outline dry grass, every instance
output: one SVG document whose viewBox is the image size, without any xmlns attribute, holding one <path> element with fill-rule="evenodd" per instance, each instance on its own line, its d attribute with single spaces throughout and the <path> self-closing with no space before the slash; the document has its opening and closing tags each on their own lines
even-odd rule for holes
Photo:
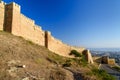
<svg viewBox="0 0 120 80">
<path fill-rule="evenodd" d="M 61 67 L 68 59 L 69 58 L 65 58 L 51 52 L 49 50 L 42 46 L 40 46 L 31 42 L 28 39 L 28 41 L 21 37 L 15 36 L 9 33 L 4 32 L 0 32 L 0 80 L 21 80 L 27 77 L 29 77 L 29 80 L 78 80 L 75 77 L 73 72 L 65 69 Z M 90 70 L 89 67 L 81 68 L 82 67 L 77 65 L 79 65 L 77 62 L 73 61 L 74 62 L 70 68 L 74 71 L 76 72 L 80 70 L 80 72 L 86 72 Z M 15 67 L 20 65 L 24 65 L 27 67 L 23 68 L 17 68 Z"/>
<path fill-rule="evenodd" d="M 48 79 L 50 75 L 51 69 L 55 67 L 55 63 L 51 63 L 48 59 L 48 58 L 52 59 L 51 57 L 56 55 L 54 54 L 44 47 L 43 46 L 39 46 L 36 44 L 32 44 L 28 41 L 24 40 L 23 38 L 14 36 L 11 34 L 4 32 L 0 32 L 0 61 L 1 63 L 0 67 L 0 71 L 4 70 L 4 74 L 0 73 L 1 74 L 3 75 L 0 76 L 0 80 L 5 80 L 2 78 L 5 78 L 7 80 L 6 78 L 9 77 L 9 80 L 13 80 L 12 77 L 20 78 L 27 77 L 27 76 L 30 77 L 32 75 L 36 77 L 38 78 L 36 79 L 41 79 L 41 78 L 46 80 Z M 16 75 L 10 77 L 10 74 L 8 77 L 8 71 L 11 66 L 8 66 L 8 62 L 13 60 L 16 61 L 20 61 L 20 63 L 13 64 L 16 65 L 26 65 L 26 68 L 22 69 L 18 69 L 16 72 L 12 72 Z M 32 80 L 32 78 L 30 79 Z"/>
</svg>

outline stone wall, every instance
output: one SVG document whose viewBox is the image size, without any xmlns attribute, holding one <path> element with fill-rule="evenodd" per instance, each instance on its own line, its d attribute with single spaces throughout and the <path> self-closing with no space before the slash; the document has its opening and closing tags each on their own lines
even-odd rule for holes
<svg viewBox="0 0 120 80">
<path fill-rule="evenodd" d="M 112 59 L 107 56 L 102 56 L 102 58 L 101 62 L 105 64 L 107 64 L 114 65 L 115 63 L 115 59 Z"/>
<path fill-rule="evenodd" d="M 45 37 L 44 31 L 40 28 L 40 26 L 34 24 L 34 21 L 28 18 L 22 14 L 21 15 L 21 31 L 20 36 L 21 36 L 28 40 L 32 41 L 40 45 L 44 46 L 45 45 L 45 41 L 44 37 Z"/>
<path fill-rule="evenodd" d="M 82 54 L 83 53 L 84 56 L 85 54 L 85 57 L 89 64 L 90 63 L 94 63 L 93 60 L 92 56 L 89 50 L 83 50 Z"/>
<path fill-rule="evenodd" d="M 21 15 L 21 11 L 20 13 L 21 9 L 19 5 L 13 2 L 14 3 L 7 4 L 5 10 L 5 24 L 4 28 L 5 26 L 5 31 L 6 31 L 18 36 L 21 36 L 27 40 L 31 41 L 35 43 L 43 46 L 45 45 L 44 32 L 45 31 L 41 30 L 40 26 L 35 25 L 34 20 L 31 19 L 27 17 L 22 14 Z"/>
<path fill-rule="evenodd" d="M 46 45 L 46 47 L 53 52 L 57 53 L 63 56 L 70 57 L 69 54 L 71 51 L 72 50 L 76 50 L 82 53 L 82 51 L 86 48 L 78 48 L 70 46 L 57 39 L 54 38 L 49 31 L 46 31 L 45 33 L 46 39 L 45 37 L 46 41 L 45 39 L 46 43 L 45 41 Z"/>
<path fill-rule="evenodd" d="M 92 55 L 91 55 L 90 51 L 85 49 L 85 48 L 80 47 L 76 47 L 70 46 L 57 39 L 54 38 L 49 31 L 45 31 L 45 46 L 50 50 L 53 52 L 54 52 L 62 56 L 69 57 L 74 57 L 69 55 L 69 54 L 71 51 L 72 50 L 76 50 L 82 54 L 85 55 L 86 59 L 88 62 L 89 63 L 93 63 Z"/>
<path fill-rule="evenodd" d="M 102 56 L 101 63 L 106 64 L 108 64 L 109 57 L 107 56 Z"/>
<path fill-rule="evenodd" d="M 115 63 L 115 59 L 109 59 L 108 62 L 108 64 L 113 65 L 117 64 Z"/>
<path fill-rule="evenodd" d="M 63 56 L 70 57 L 69 54 L 71 51 L 72 50 L 76 50 L 81 53 L 86 49 L 84 48 L 82 48 L 70 46 L 66 44 L 65 44 L 61 41 L 53 37 L 49 31 L 46 31 L 46 32 L 41 29 L 41 27 L 35 24 L 34 20 L 31 19 L 27 17 L 22 14 L 21 13 L 21 7 L 17 4 L 13 2 L 13 3 L 8 4 L 0 3 L 0 30 L 3 30 L 11 33 L 17 36 L 20 36 L 26 39 L 27 40 L 31 41 L 37 44 L 44 46 L 53 52 L 57 53 L 58 54 Z M 92 62 L 92 58 L 91 53 L 87 52 L 86 55 L 87 53 L 87 58 L 88 62 Z"/>
<path fill-rule="evenodd" d="M 4 20 L 4 15 L 5 11 L 4 13 L 5 8 L 5 4 L 6 3 L 2 2 L 0 4 L 0 30 L 3 30 Z"/>
</svg>

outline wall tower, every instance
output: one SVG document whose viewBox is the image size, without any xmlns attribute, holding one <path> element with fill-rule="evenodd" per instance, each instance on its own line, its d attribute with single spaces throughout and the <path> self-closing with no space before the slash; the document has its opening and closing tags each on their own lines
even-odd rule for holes
<svg viewBox="0 0 120 80">
<path fill-rule="evenodd" d="M 13 2 L 9 4 L 6 4 L 5 9 L 5 21 L 4 30 L 8 32 L 10 32 L 16 35 L 19 35 L 20 29 L 20 22 L 21 24 L 20 19 L 20 6 L 17 4 Z"/>
</svg>

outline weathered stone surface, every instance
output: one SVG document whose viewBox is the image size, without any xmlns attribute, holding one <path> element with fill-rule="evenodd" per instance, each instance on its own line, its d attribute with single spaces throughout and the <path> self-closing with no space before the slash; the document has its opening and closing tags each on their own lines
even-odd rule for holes
<svg viewBox="0 0 120 80">
<path fill-rule="evenodd" d="M 115 59 L 110 59 L 109 56 L 102 56 L 101 58 L 101 62 L 105 64 L 115 65 Z"/>
<path fill-rule="evenodd" d="M 83 53 L 85 56 L 89 64 L 90 63 L 94 63 L 93 60 L 92 56 L 89 50 L 84 50 Z"/>
<path fill-rule="evenodd" d="M 4 22 L 4 15 L 5 11 L 4 13 L 5 7 L 5 6 L 3 2 L 1 2 L 0 5 L 0 30 L 3 30 Z"/>
</svg>

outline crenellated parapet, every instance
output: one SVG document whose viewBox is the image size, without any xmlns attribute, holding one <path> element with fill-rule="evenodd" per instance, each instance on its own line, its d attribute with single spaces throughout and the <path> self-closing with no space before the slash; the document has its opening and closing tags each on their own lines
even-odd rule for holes
<svg viewBox="0 0 120 80">
<path fill-rule="evenodd" d="M 0 5 L 6 5 L 6 4 L 3 0 L 2 2 L 1 0 Z"/>
<path fill-rule="evenodd" d="M 22 7 L 14 2 L 12 2 L 5 5 L 12 7 L 12 9 L 15 8 L 13 9 L 20 12 L 21 8 Z"/>
<path fill-rule="evenodd" d="M 35 21 L 29 18 L 23 14 L 20 14 L 21 18 L 25 19 L 23 20 L 25 21 L 29 24 L 33 24 L 34 26 L 35 22 Z"/>
<path fill-rule="evenodd" d="M 13 2 L 9 4 L 14 4 L 12 5 L 20 9 L 20 5 L 16 4 L 18 3 Z"/>
<path fill-rule="evenodd" d="M 34 29 L 34 30 L 43 31 L 41 27 L 40 26 L 35 24 Z"/>
</svg>

